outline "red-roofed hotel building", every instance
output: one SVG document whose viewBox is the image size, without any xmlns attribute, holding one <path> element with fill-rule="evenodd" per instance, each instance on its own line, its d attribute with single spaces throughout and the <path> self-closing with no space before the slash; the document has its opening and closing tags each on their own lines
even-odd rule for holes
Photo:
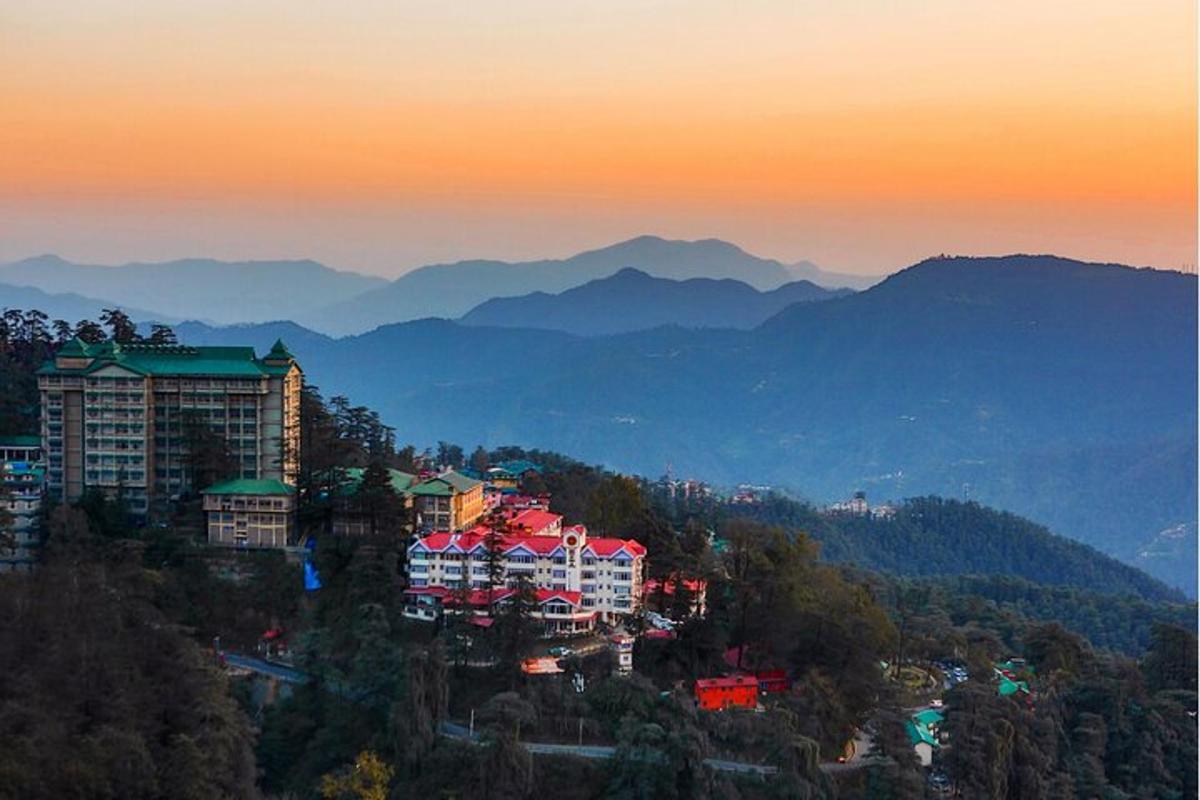
<svg viewBox="0 0 1200 800">
<path fill-rule="evenodd" d="M 504 556 L 504 585 L 511 586 L 520 575 L 525 575 L 537 589 L 562 593 L 570 607 L 570 626 L 559 626 L 562 632 L 579 632 L 580 612 L 608 622 L 635 612 L 641 604 L 646 548 L 635 540 L 589 537 L 584 526 L 563 527 L 561 517 L 541 510 L 519 512 L 507 521 L 506 531 L 500 538 L 500 549 Z M 415 541 L 408 549 L 409 594 L 419 594 L 424 590 L 460 588 L 488 589 L 487 542 L 488 528 L 481 525 L 462 533 L 438 532 Z"/>
</svg>

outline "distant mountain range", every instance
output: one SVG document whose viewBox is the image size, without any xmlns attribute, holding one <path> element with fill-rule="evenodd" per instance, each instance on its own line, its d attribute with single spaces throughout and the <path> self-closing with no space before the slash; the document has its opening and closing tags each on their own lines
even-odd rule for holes
<svg viewBox="0 0 1200 800">
<path fill-rule="evenodd" d="M 189 259 L 158 263 L 134 263 L 117 266 L 78 265 L 48 254 L 0 266 L 0 283 L 37 288 L 50 293 L 76 293 L 93 298 L 107 306 L 119 305 L 137 320 L 131 309 L 154 309 L 158 317 L 178 319 L 202 319 L 221 324 L 295 318 L 328 304 L 346 299 L 388 282 L 380 278 L 333 270 L 313 261 L 266 261 L 226 262 L 207 259 Z"/>
<path fill-rule="evenodd" d="M 334 334 L 359 333 L 388 323 L 432 317 L 457 319 L 488 299 L 519 296 L 535 292 L 558 293 L 594 280 L 608 277 L 626 267 L 634 267 L 652 276 L 677 280 L 696 278 L 735 279 L 763 291 L 776 288 L 792 280 L 788 267 L 778 261 L 754 256 L 727 242 L 714 239 L 695 241 L 671 241 L 652 236 L 643 236 L 597 250 L 588 251 L 565 259 L 514 263 L 482 260 L 428 266 L 413 270 L 384 287 L 366 293 L 351 300 L 335 304 L 298 320 L 309 327 Z"/>
<path fill-rule="evenodd" d="M 771 483 L 819 501 L 841 498 L 858 488 L 879 499 L 935 494 L 976 500 L 1014 511 L 1130 562 L 1195 595 L 1197 425 L 1196 276 L 1039 256 L 944 258 L 921 262 L 856 295 L 790 306 L 754 330 L 660 328 L 613 336 L 581 337 L 555 331 L 469 326 L 434 319 L 387 326 L 337 341 L 318 336 L 293 346 L 310 378 L 328 393 L 343 393 L 380 411 L 404 441 L 543 447 L 652 477 L 667 469 L 721 483 Z M 185 338 L 194 341 L 247 341 L 266 347 L 280 331 L 277 325 L 226 331 L 197 326 Z M 1185 530 L 1165 549 L 1163 531 Z"/>
<path fill-rule="evenodd" d="M 106 308 L 111 308 L 120 304 L 71 293 L 49 293 L 33 287 L 0 284 L 0 309 L 40 310 L 52 320 L 59 319 L 75 324 L 84 319 L 98 321 L 101 313 Z M 132 307 L 119 306 L 134 320 L 174 323 L 176 318 L 154 311 Z"/>
<path fill-rule="evenodd" d="M 588 336 L 631 332 L 667 325 L 695 328 L 726 327 L 740 329 L 754 328 L 789 305 L 830 299 L 852 293 L 847 289 L 831 290 L 822 288 L 808 281 L 795 281 L 763 293 L 743 282 L 731 279 L 692 278 L 683 281 L 654 277 L 630 266 L 610 276 L 555 294 L 540 292 L 509 298 L 495 298 L 478 305 L 460 319 L 463 324 L 475 326 L 518 327 L 558 330 Z"/>
<path fill-rule="evenodd" d="M 159 319 L 197 319 L 219 325 L 293 319 L 312 329 L 334 335 L 361 333 L 382 325 L 431 317 L 456 319 L 488 299 L 540 292 L 557 293 L 632 267 L 657 277 L 681 280 L 704 278 L 739 280 L 761 290 L 775 289 L 797 278 L 831 288 L 868 285 L 878 279 L 824 272 L 808 261 L 792 265 L 751 255 L 732 244 L 718 240 L 672 241 L 652 236 L 644 236 L 563 259 L 512 263 L 500 261 L 478 260 L 423 266 L 392 280 L 335 270 L 310 260 L 225 262 L 206 258 L 109 266 L 75 264 L 49 254 L 0 266 L 0 283 L 37 288 L 49 293 L 74 293 L 92 298 L 107 307 L 153 309 Z"/>
</svg>

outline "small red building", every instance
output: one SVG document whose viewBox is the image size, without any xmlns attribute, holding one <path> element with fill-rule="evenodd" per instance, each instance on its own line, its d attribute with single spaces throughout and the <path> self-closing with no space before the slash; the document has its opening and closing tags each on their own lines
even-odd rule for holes
<svg viewBox="0 0 1200 800">
<path fill-rule="evenodd" d="M 755 677 L 758 683 L 760 691 L 764 693 L 783 693 L 789 691 L 791 687 L 791 682 L 785 670 L 781 669 L 757 670 Z"/>
<path fill-rule="evenodd" d="M 699 707 L 703 710 L 720 710 L 731 707 L 755 708 L 758 703 L 758 680 L 752 676 L 742 675 L 726 677 L 696 680 L 695 693 Z"/>
</svg>

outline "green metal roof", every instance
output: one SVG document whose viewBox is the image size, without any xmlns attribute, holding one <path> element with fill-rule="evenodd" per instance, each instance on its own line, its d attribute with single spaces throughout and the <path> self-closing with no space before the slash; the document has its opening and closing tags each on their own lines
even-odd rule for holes
<svg viewBox="0 0 1200 800">
<path fill-rule="evenodd" d="M 936 738 L 926 726 L 909 721 L 905 724 L 905 728 L 912 744 L 924 743 L 934 747 L 939 746 Z"/>
<path fill-rule="evenodd" d="M 10 436 L 0 436 L 0 447 L 40 447 L 41 442 L 39 436 L 33 435 L 12 435 Z"/>
<path fill-rule="evenodd" d="M 394 491 L 400 494 L 407 493 L 417 476 L 394 469 L 389 469 L 390 482 Z M 365 468 L 344 468 L 345 482 L 342 487 L 348 492 L 357 491 L 358 486 L 361 482 Z"/>
<path fill-rule="evenodd" d="M 58 352 L 58 355 L 69 357 L 88 357 L 87 346 L 81 339 L 76 337 L 65 343 Z"/>
<path fill-rule="evenodd" d="M 265 495 L 289 495 L 294 494 L 295 488 L 276 479 L 235 479 L 215 484 L 204 490 L 203 494 Z"/>
<path fill-rule="evenodd" d="M 272 359 L 293 359 L 292 355 L 281 339 L 277 339 L 265 358 Z"/>
<path fill-rule="evenodd" d="M 108 341 L 90 345 L 74 338 L 59 351 L 59 356 L 93 359 L 88 366 L 80 369 L 59 369 L 54 361 L 48 361 L 39 369 L 39 374 L 90 374 L 109 366 L 117 366 L 142 375 L 199 375 L 245 377 L 286 374 L 292 365 L 269 365 L 256 358 L 253 347 L 196 347 L 184 345 L 156 345 L 144 343 L 119 343 Z"/>
<path fill-rule="evenodd" d="M 434 497 L 438 496 L 449 497 L 454 494 L 454 489 L 446 482 L 436 478 L 414 485 L 408 490 L 410 494 L 426 497 Z"/>
<path fill-rule="evenodd" d="M 501 462 L 494 466 L 513 475 L 520 475 L 530 471 L 542 473 L 543 469 L 540 465 L 525 459 L 518 459 Z"/>
<path fill-rule="evenodd" d="M 412 494 L 422 496 L 450 496 L 468 491 L 483 483 L 453 471 L 449 471 L 412 486 L 407 490 Z"/>
<path fill-rule="evenodd" d="M 935 709 L 926 709 L 914 714 L 913 719 L 920 724 L 927 726 L 941 723 L 944 719 L 944 715 Z"/>
</svg>

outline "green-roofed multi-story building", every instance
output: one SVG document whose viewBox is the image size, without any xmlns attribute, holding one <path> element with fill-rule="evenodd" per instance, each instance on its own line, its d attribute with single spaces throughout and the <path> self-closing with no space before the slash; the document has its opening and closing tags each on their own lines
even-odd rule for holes
<svg viewBox="0 0 1200 800">
<path fill-rule="evenodd" d="M 237 465 L 235 478 L 275 480 L 294 484 L 299 471 L 301 369 L 281 341 L 260 359 L 251 347 L 204 347 L 106 342 L 92 345 L 74 338 L 38 371 L 41 400 L 41 438 L 49 495 L 69 502 L 94 487 L 113 494 L 119 490 L 134 513 L 145 513 L 153 502 L 203 487 L 189 486 L 184 423 L 199 419 L 224 439 Z"/>
</svg>

